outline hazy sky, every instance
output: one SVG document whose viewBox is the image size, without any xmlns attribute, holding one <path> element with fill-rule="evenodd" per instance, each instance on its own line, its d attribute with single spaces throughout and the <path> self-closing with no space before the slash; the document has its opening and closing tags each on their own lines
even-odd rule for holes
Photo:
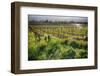
<svg viewBox="0 0 100 76">
<path fill-rule="evenodd" d="M 81 22 L 87 22 L 88 20 L 88 18 L 87 17 L 83 17 L 73 16 L 56 16 L 50 15 L 52 16 L 48 15 L 28 15 L 28 20 L 31 21 L 46 21 L 44 20 L 53 21 L 68 21 Z"/>
</svg>

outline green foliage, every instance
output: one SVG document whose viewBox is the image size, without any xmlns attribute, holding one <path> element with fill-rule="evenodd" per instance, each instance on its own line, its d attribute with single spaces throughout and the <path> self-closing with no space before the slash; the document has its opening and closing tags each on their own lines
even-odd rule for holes
<svg viewBox="0 0 100 76">
<path fill-rule="evenodd" d="M 67 50 L 64 54 L 63 59 L 74 59 L 76 54 L 74 49 L 70 47 L 71 48 Z"/>
<path fill-rule="evenodd" d="M 81 49 L 77 49 L 75 50 L 76 54 L 75 58 L 87 58 L 88 53 L 87 50 Z"/>
<path fill-rule="evenodd" d="M 81 51 L 80 54 L 80 58 L 87 58 L 87 54 L 88 54 L 87 50 L 83 50 L 85 51 Z"/>
<path fill-rule="evenodd" d="M 79 46 L 78 42 L 76 41 L 70 41 L 69 44 L 71 46 L 74 48 L 78 48 Z"/>
<path fill-rule="evenodd" d="M 73 47 L 74 48 L 85 49 L 85 50 L 88 49 L 88 46 L 86 41 L 81 41 L 83 40 L 77 41 L 79 40 L 72 40 L 74 41 L 69 41 L 69 45 Z"/>
<path fill-rule="evenodd" d="M 38 27 L 35 26 L 31 28 L 33 28 L 33 31 L 30 31 L 29 29 L 28 34 L 28 60 L 45 60 L 60 59 L 68 59 L 83 58 L 87 58 L 88 52 L 88 44 L 86 40 L 82 40 L 80 39 L 84 34 L 86 37 L 87 33 L 87 28 L 86 26 L 80 29 L 73 26 L 63 27 L 63 26 L 61 27 L 61 25 L 59 25 L 60 28 L 59 29 L 57 24 L 57 27 L 53 27 L 55 26 L 50 27 L 48 26 L 47 28 L 46 24 L 44 25 L 42 27 L 38 25 Z M 42 32 L 39 34 L 42 34 L 37 36 L 37 38 L 34 32 L 34 29 L 38 31 L 41 31 L 42 28 Z M 39 40 L 38 41 L 38 36 L 41 39 Z"/>
</svg>

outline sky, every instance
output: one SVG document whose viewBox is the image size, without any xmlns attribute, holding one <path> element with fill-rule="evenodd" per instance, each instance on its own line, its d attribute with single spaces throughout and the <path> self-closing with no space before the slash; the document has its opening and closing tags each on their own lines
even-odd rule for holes
<svg viewBox="0 0 100 76">
<path fill-rule="evenodd" d="M 55 16 L 51 15 L 28 15 L 28 20 L 31 21 L 46 21 L 44 20 L 53 21 L 67 21 L 68 23 L 68 21 L 81 22 L 87 22 L 88 20 L 88 18 L 87 17 L 83 17 L 73 16 L 57 16 L 53 15 Z"/>
</svg>

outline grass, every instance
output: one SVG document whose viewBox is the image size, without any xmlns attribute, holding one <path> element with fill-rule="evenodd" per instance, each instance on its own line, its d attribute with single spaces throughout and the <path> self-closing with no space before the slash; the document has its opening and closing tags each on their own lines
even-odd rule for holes
<svg viewBox="0 0 100 76">
<path fill-rule="evenodd" d="M 31 26 L 31 30 L 29 27 L 28 36 L 28 60 L 52 60 L 56 59 L 54 60 L 61 59 L 72 59 L 83 58 L 87 58 L 88 52 L 88 47 L 87 40 L 85 40 L 80 37 L 88 35 L 87 34 L 87 27 L 83 27 L 80 29 L 74 26 L 73 27 L 67 26 L 69 27 L 62 26 L 56 27 L 59 25 L 55 25 L 55 28 L 52 24 L 52 26 L 48 25 L 50 26 L 42 25 L 44 26 L 39 25 L 41 26 L 38 25 L 38 27 L 33 25 L 34 26 L 30 25 Z M 35 34 L 34 31 L 37 31 L 39 35 Z"/>
</svg>

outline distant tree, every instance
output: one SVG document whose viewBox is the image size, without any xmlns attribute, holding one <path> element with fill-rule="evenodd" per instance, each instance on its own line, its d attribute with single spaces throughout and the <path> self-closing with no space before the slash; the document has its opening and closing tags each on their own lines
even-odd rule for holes
<svg viewBox="0 0 100 76">
<path fill-rule="evenodd" d="M 46 20 L 44 21 L 47 23 L 50 21 Z"/>
</svg>

